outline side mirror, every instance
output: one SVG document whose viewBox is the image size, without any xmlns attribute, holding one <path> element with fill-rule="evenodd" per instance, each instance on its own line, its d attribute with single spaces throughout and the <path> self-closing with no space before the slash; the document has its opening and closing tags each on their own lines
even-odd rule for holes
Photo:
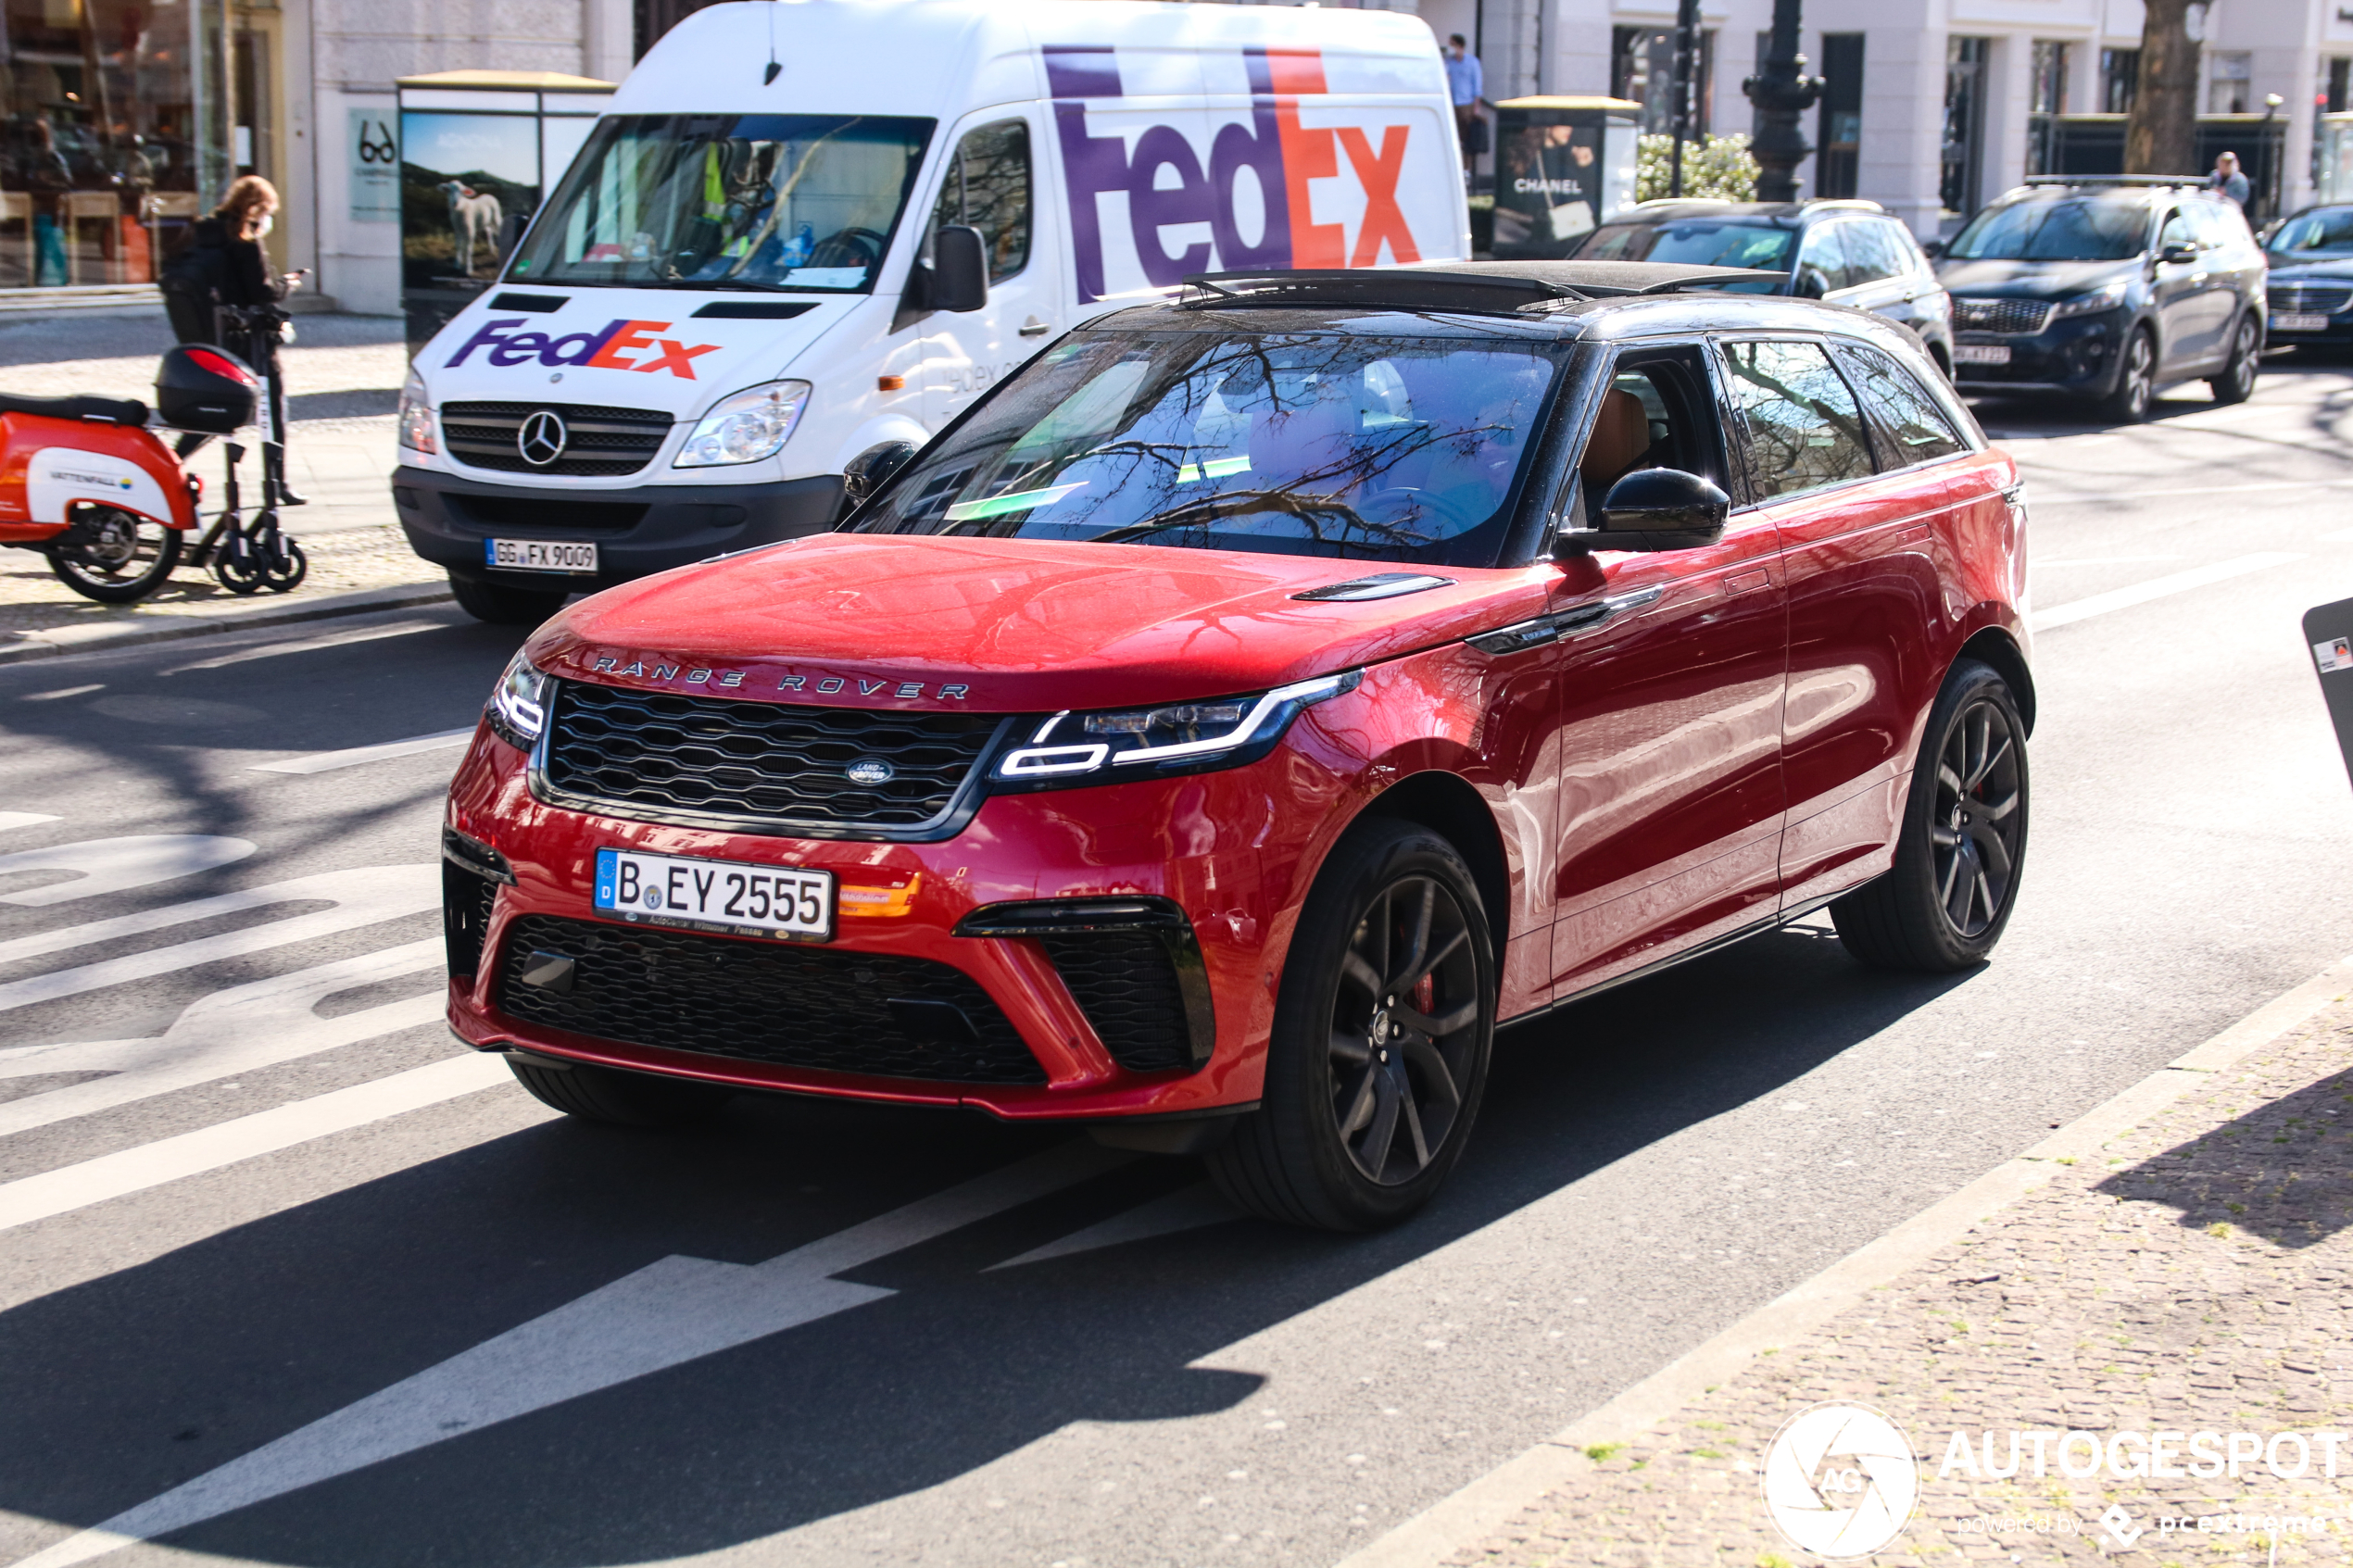
<svg viewBox="0 0 2353 1568">
<path fill-rule="evenodd" d="M 1810 267 L 1800 270 L 1792 292 L 1794 297 L 1818 300 L 1823 298 L 1829 291 L 1826 275 L 1819 270 Z"/>
<path fill-rule="evenodd" d="M 963 225 L 944 225 L 934 232 L 924 303 L 926 308 L 954 312 L 971 312 L 984 308 L 988 300 L 988 260 L 986 241 L 977 229 Z"/>
<path fill-rule="evenodd" d="M 1946 249 L 1945 242 L 1941 239 L 1931 239 L 1920 243 L 1920 250 L 1925 257 L 1931 260 L 1944 257 Z"/>
<path fill-rule="evenodd" d="M 1722 489 L 1702 476 L 1676 470 L 1658 468 L 1635 470 L 1616 481 L 1603 502 L 1599 529 L 1559 534 L 1554 554 L 1578 557 L 1597 549 L 1647 551 L 1683 549 L 1713 543 L 1720 536 L 1730 510 L 1730 498 Z"/>
<path fill-rule="evenodd" d="M 844 490 L 851 507 L 862 505 L 883 483 L 912 459 L 918 450 L 913 444 L 901 440 L 883 442 L 860 453 L 844 467 Z"/>
<path fill-rule="evenodd" d="M 2196 261 L 2198 252 L 2195 245 L 2187 243 L 2174 242 L 2165 245 L 2160 252 L 2158 260 L 2170 264 L 2182 264 Z"/>
</svg>

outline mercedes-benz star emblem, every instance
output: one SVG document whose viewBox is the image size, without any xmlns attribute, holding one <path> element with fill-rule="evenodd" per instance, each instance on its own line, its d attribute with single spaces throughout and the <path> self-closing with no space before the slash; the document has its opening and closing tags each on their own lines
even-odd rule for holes
<svg viewBox="0 0 2353 1568">
<path fill-rule="evenodd" d="M 545 468 L 561 458 L 570 434 L 564 420 L 551 409 L 540 409 L 528 416 L 518 431 L 517 445 L 522 458 L 532 466 Z"/>
</svg>

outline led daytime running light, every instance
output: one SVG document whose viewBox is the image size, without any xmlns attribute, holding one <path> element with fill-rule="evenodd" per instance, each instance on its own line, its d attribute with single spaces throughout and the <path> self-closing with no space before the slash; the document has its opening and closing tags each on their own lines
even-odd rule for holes
<svg viewBox="0 0 2353 1568">
<path fill-rule="evenodd" d="M 1248 708 L 1228 730 L 1201 738 L 1116 750 L 1107 742 L 1045 744 L 1072 715 L 1067 711 L 1052 715 L 1041 724 L 1027 745 L 1006 755 L 997 767 L 995 775 L 1008 781 L 1074 779 L 1122 765 L 1182 763 L 1241 750 L 1279 732 L 1302 709 L 1355 688 L 1362 677 L 1356 671 L 1278 687 L 1252 699 L 1172 704 L 1157 709 L 1111 711 L 1079 719 L 1081 733 L 1142 735 L 1150 731 L 1151 715 L 1164 714 L 1187 724 L 1206 709 Z"/>
<path fill-rule="evenodd" d="M 489 706 L 494 729 L 522 749 L 527 749 L 544 734 L 547 677 L 518 654 L 496 684 Z"/>
</svg>

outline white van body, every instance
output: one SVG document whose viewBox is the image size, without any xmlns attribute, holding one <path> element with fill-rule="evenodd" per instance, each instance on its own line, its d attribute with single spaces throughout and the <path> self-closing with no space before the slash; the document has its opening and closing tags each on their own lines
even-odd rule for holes
<svg viewBox="0 0 2353 1568">
<path fill-rule="evenodd" d="M 623 83 L 500 278 L 418 355 L 403 408 L 396 501 L 418 553 L 447 566 L 474 608 L 504 594 L 521 605 L 830 526 L 840 511 L 842 469 L 859 453 L 893 439 L 923 444 L 995 382 L 1075 324 L 1120 304 L 1164 296 L 1186 273 L 1274 267 L 1342 267 L 1460 259 L 1471 254 L 1459 154 L 1441 59 L 1428 25 L 1410 15 L 1325 8 L 1130 3 L 1126 0 L 748 0 L 698 10 L 661 40 Z M 923 309 L 934 222 L 975 224 L 973 181 L 986 173 L 990 280 L 983 307 Z M 695 431 L 722 401 L 764 386 L 756 434 L 797 423 L 774 455 L 713 463 L 760 444 Z M 668 168 L 663 220 L 638 174 Z"/>
</svg>

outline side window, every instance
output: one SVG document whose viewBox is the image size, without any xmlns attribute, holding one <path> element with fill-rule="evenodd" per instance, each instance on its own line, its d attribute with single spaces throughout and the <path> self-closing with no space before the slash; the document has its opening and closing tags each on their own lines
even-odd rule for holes
<svg viewBox="0 0 2353 1568">
<path fill-rule="evenodd" d="M 2192 229 L 2188 218 L 2181 211 L 2177 210 L 2169 214 L 2160 232 L 2158 245 L 2160 252 L 2166 247 L 2177 244 L 2198 245 L 2198 237 Z"/>
<path fill-rule="evenodd" d="M 993 284 L 1023 270 L 1030 250 L 1032 207 L 1028 124 L 1023 119 L 1009 119 L 979 128 L 964 135 L 947 167 L 941 193 L 931 220 L 931 230 L 949 224 L 969 225 L 981 231 L 990 259 L 989 277 Z"/>
<path fill-rule="evenodd" d="M 1847 258 L 1843 238 L 1844 224 L 1823 224 L 1807 231 L 1800 247 L 1793 293 L 1799 296 L 1816 298 L 1848 285 Z"/>
<path fill-rule="evenodd" d="M 1872 474 L 1872 455 L 1854 395 L 1818 344 L 1744 341 L 1723 345 L 1731 402 L 1739 409 L 1755 500 L 1766 501 Z"/>
<path fill-rule="evenodd" d="M 1874 418 L 1883 439 L 1894 447 L 1888 468 L 1904 468 L 1969 450 L 1941 408 L 1912 374 L 1888 355 L 1858 345 L 1841 344 L 1838 357 Z"/>
<path fill-rule="evenodd" d="M 1657 467 L 1679 469 L 1724 483 L 1724 462 L 1713 395 L 1700 348 L 1694 345 L 1674 349 L 1642 351 L 1619 358 L 1577 466 L 1580 495 L 1569 499 L 1571 506 L 1581 500 L 1585 519 L 1595 519 L 1612 483 L 1631 470 Z"/>
<path fill-rule="evenodd" d="M 1844 225 L 1851 286 L 1904 276 L 1912 270 L 1912 263 L 1894 223 L 1869 220 Z"/>
</svg>

